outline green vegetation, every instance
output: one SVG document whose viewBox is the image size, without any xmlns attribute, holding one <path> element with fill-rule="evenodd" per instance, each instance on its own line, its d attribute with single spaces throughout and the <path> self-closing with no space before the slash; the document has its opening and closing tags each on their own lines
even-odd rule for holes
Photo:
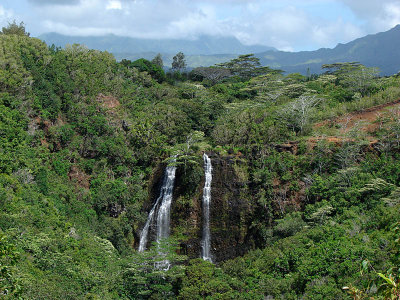
<svg viewBox="0 0 400 300">
<path fill-rule="evenodd" d="M 24 26 L 12 23 L 0 35 L 0 299 L 51 299 L 351 299 L 397 299 L 399 293 L 400 151 L 398 106 L 373 111 L 379 113 L 366 129 L 359 124 L 334 121 L 349 113 L 396 101 L 400 98 L 399 76 L 377 78 L 375 70 L 355 63 L 327 66 L 331 71 L 320 76 L 285 75 L 280 71 L 261 67 L 258 60 L 251 55 L 245 55 L 217 67 L 181 75 L 184 64 L 177 65 L 179 76 L 164 73 L 160 56 L 152 62 L 144 59 L 117 62 L 111 54 L 73 45 L 62 49 L 48 46 L 26 33 Z M 201 151 L 242 161 L 233 167 L 247 192 L 239 194 L 253 207 L 248 215 L 239 214 L 250 233 L 245 237 L 252 249 L 243 256 L 213 264 L 186 255 L 181 243 L 193 237 L 181 235 L 182 228 L 176 228 L 171 238 L 143 253 L 135 251 L 157 180 L 157 170 L 163 167 L 171 155 L 179 154 L 176 161 L 181 179 L 177 184 L 180 194 L 176 224 L 189 224 L 191 216 L 187 211 L 195 208 L 202 182 Z M 167 258 L 173 266 L 166 271 L 154 266 Z"/>
</svg>

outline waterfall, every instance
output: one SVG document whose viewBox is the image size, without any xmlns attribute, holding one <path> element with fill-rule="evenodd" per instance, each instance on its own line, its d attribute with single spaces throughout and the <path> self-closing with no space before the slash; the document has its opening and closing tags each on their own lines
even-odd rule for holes
<svg viewBox="0 0 400 300">
<path fill-rule="evenodd" d="M 205 182 L 203 192 L 203 235 L 201 244 L 202 248 L 202 259 L 212 262 L 211 253 L 210 254 L 211 241 L 209 224 L 210 214 L 211 189 L 212 175 L 212 167 L 211 160 L 204 152 L 203 156 L 205 173 Z"/>
<path fill-rule="evenodd" d="M 149 228 L 153 220 L 155 212 L 158 208 L 157 215 L 157 221 L 156 226 L 157 232 L 156 241 L 159 243 L 161 239 L 168 238 L 170 230 L 169 226 L 170 224 L 170 209 L 172 200 L 172 196 L 174 185 L 176 169 L 176 166 L 167 166 L 165 172 L 163 182 L 161 189 L 160 194 L 150 212 L 144 227 L 140 235 L 140 241 L 138 251 L 143 252 L 146 248 L 148 240 Z"/>
<path fill-rule="evenodd" d="M 153 218 L 155 210 L 161 198 L 161 196 L 160 196 L 152 208 L 148 216 L 147 220 L 143 229 L 140 235 L 140 241 L 138 250 L 139 252 L 143 252 L 145 249 L 147 243 L 148 237 L 149 228 Z"/>
<path fill-rule="evenodd" d="M 170 232 L 170 209 L 172 201 L 172 197 L 176 170 L 176 166 L 168 166 L 166 169 L 166 178 L 161 191 L 162 195 L 162 198 L 159 210 L 157 216 L 157 234 L 156 241 L 159 243 L 161 239 L 164 239 L 168 237 Z"/>
</svg>

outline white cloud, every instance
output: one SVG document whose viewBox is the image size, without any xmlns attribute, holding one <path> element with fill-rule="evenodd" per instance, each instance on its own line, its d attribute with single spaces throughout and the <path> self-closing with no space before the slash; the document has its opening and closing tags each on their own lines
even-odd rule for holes
<svg viewBox="0 0 400 300">
<path fill-rule="evenodd" d="M 340 18 L 335 22 L 324 25 L 319 25 L 313 26 L 312 30 L 311 37 L 318 45 L 327 47 L 331 47 L 335 46 L 338 42 L 347 42 L 355 39 L 363 35 L 363 31 L 359 28 L 351 23 L 345 22 Z"/>
<path fill-rule="evenodd" d="M 5 26 L 15 18 L 15 16 L 12 11 L 5 8 L 1 5 L 0 6 L 0 26 Z"/>
<path fill-rule="evenodd" d="M 292 50 L 294 43 L 294 41 L 302 43 L 301 39 L 305 39 L 305 33 L 310 24 L 309 20 L 305 13 L 293 6 L 289 6 L 283 9 L 264 11 L 260 7 L 255 8 L 253 4 L 253 9 L 259 13 L 254 17 L 248 16 L 244 17 L 248 20 L 245 27 L 240 26 L 237 28 L 243 40 L 248 44 L 260 43 L 264 44 L 268 44 L 283 50 Z"/>
<path fill-rule="evenodd" d="M 251 3 L 252 10 L 249 14 L 232 23 L 237 24 L 231 28 L 237 37 L 247 44 L 252 44 L 256 43 L 270 45 L 284 51 L 303 50 L 311 50 L 321 47 L 334 47 L 339 42 L 347 42 L 363 35 L 363 31 L 351 23 L 344 21 L 341 17 L 330 20 L 326 20 L 306 12 L 307 11 L 293 5 L 289 5 L 285 7 L 267 11 L 262 9 L 262 5 Z"/>
<path fill-rule="evenodd" d="M 80 0 L 27 0 L 30 2 L 37 5 L 74 5 L 79 4 Z"/>
<path fill-rule="evenodd" d="M 388 27 L 393 27 L 399 24 L 400 24 L 400 3 L 389 3 L 384 6 L 384 14 L 386 17 L 384 22 L 387 28 Z"/>
<path fill-rule="evenodd" d="M 234 35 L 246 44 L 264 44 L 287 50 L 314 49 L 320 47 L 333 47 L 339 42 L 346 42 L 369 33 L 387 30 L 400 22 L 400 0 L 269 0 L 100 0 L 19 0 L 20 5 L 15 4 L 14 9 L 28 26 L 28 30 L 36 34 L 53 31 L 65 34 L 82 35 L 100 35 L 110 33 L 134 37 L 157 38 L 195 38 L 200 35 Z M 10 8 L 2 4 L 0 8 L 0 22 L 4 19 L 5 11 Z M 15 1 L 7 0 L 9 4 Z"/>
<path fill-rule="evenodd" d="M 122 5 L 120 1 L 114 0 L 110 0 L 112 1 L 109 1 L 106 7 L 107 10 L 114 9 L 122 10 L 120 9 L 122 9 Z"/>
<path fill-rule="evenodd" d="M 364 1 L 344 0 L 336 0 L 343 3 L 349 7 L 353 11 L 356 16 L 365 21 L 363 27 L 369 32 L 375 32 L 387 30 L 391 28 L 400 23 L 400 0 L 368 0 Z"/>
</svg>

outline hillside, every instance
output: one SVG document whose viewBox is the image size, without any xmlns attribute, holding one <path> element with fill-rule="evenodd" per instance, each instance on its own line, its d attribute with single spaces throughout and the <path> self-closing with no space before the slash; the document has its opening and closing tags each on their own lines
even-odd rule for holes
<svg viewBox="0 0 400 300">
<path fill-rule="evenodd" d="M 400 72 L 400 59 L 398 55 L 398 49 L 400 46 L 400 25 L 397 26 L 388 31 L 366 36 L 345 44 L 338 44 L 335 48 L 331 49 L 325 48 L 314 51 L 291 52 L 275 51 L 268 51 L 257 54 L 262 64 L 282 69 L 289 73 L 298 72 L 305 75 L 308 69 L 310 73 L 315 73 L 319 74 L 324 70 L 321 70 L 321 65 L 336 62 L 347 62 L 356 61 L 370 67 L 379 67 L 382 75 L 392 75 Z"/>
<path fill-rule="evenodd" d="M 342 64 L 328 74 L 307 77 L 260 67 L 254 57 L 245 57 L 244 64 L 226 64 L 229 72 L 237 75 L 213 81 L 205 77 L 180 74 L 165 74 L 159 66 L 142 60 L 142 64 L 128 61 L 119 62 L 109 53 L 74 45 L 61 49 L 48 46 L 41 40 L 27 36 L 23 27 L 18 34 L 0 33 L 0 298 L 13 299 L 344 299 L 358 298 L 390 299 L 399 294 L 400 152 L 398 111 L 389 109 L 400 97 L 400 80 L 399 76 L 377 77 L 374 69 L 356 64 Z M 342 121 L 357 115 L 366 117 L 367 110 L 381 113 L 367 132 L 354 124 L 344 131 Z"/>
<path fill-rule="evenodd" d="M 245 46 L 236 39 L 231 37 L 222 38 L 203 36 L 196 40 L 150 40 L 136 39 L 111 35 L 100 37 L 89 37 L 65 36 L 54 33 L 45 34 L 39 37 L 50 45 L 54 44 L 62 47 L 68 44 L 78 43 L 87 45 L 89 48 L 112 52 L 118 60 L 125 59 L 135 60 L 141 58 L 151 59 L 158 53 L 162 53 L 165 65 L 170 66 L 172 62 L 172 58 L 177 52 L 182 51 L 187 55 L 188 68 L 214 65 L 234 58 L 237 54 L 256 53 L 262 65 L 283 70 L 287 73 L 320 74 L 324 71 L 320 67 L 327 63 L 356 61 L 370 67 L 378 67 L 383 75 L 392 75 L 400 72 L 400 59 L 398 53 L 400 34 L 400 24 L 388 31 L 366 36 L 344 44 L 338 44 L 334 49 L 324 48 L 313 51 L 290 52 L 278 51 L 270 47 L 260 46 Z"/>
</svg>

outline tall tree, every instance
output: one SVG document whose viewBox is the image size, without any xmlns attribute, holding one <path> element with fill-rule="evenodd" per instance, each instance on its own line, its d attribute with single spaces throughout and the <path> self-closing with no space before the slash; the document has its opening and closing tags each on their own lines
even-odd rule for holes
<svg viewBox="0 0 400 300">
<path fill-rule="evenodd" d="M 362 95 L 366 95 L 374 87 L 375 83 L 374 79 L 378 77 L 379 72 L 378 68 L 367 67 L 363 65 L 358 62 L 347 62 L 343 63 L 337 63 L 321 65 L 323 69 L 327 69 L 327 74 L 332 74 L 337 76 L 339 84 L 347 88 L 353 92 L 358 92 Z"/>
<path fill-rule="evenodd" d="M 137 60 L 132 62 L 132 61 L 124 59 L 121 62 L 121 64 L 128 68 L 134 67 L 135 68 L 141 72 L 146 72 L 149 74 L 160 83 L 162 83 L 166 78 L 164 70 L 159 65 L 149 61 L 143 58 L 141 58 Z"/>
<path fill-rule="evenodd" d="M 161 68 L 163 68 L 163 61 L 162 57 L 160 53 L 158 53 L 153 59 L 151 62 L 156 65 L 160 67 Z"/>
<path fill-rule="evenodd" d="M 212 85 L 213 85 L 225 78 L 230 76 L 230 72 L 228 69 L 219 67 L 198 67 L 193 70 L 193 74 L 199 75 L 205 79 L 209 80 Z"/>
<path fill-rule="evenodd" d="M 315 106 L 323 100 L 315 95 L 302 95 L 294 101 L 287 104 L 281 112 L 281 117 L 286 123 L 289 128 L 298 133 L 302 134 L 307 126 L 309 125 L 311 115 Z"/>
<path fill-rule="evenodd" d="M 253 77 L 265 74 L 271 73 L 282 73 L 282 70 L 273 70 L 266 66 L 265 67 L 261 66 L 259 59 L 252 54 L 244 54 L 246 55 L 241 55 L 237 58 L 233 59 L 228 62 L 217 64 L 217 66 L 228 69 L 232 75 L 236 75 L 242 78 L 242 79 L 247 80 Z"/>
<path fill-rule="evenodd" d="M 250 79 L 248 85 L 243 89 L 252 93 L 256 93 L 256 100 L 262 102 L 267 101 L 271 101 L 275 102 L 280 96 L 284 94 L 285 90 L 284 91 L 285 84 L 282 79 L 283 75 L 279 73 L 271 73 L 259 76 Z"/>
<path fill-rule="evenodd" d="M 22 22 L 18 25 L 15 20 L 11 23 L 10 24 L 9 22 L 7 27 L 2 27 L 2 31 L 0 33 L 1 34 L 13 35 L 11 34 L 19 35 L 23 35 L 30 36 L 30 33 L 26 32 L 25 28 L 25 24 Z"/>
<path fill-rule="evenodd" d="M 184 53 L 180 52 L 173 57 L 172 68 L 175 71 L 181 71 L 186 68 L 186 64 L 185 57 Z"/>
</svg>

